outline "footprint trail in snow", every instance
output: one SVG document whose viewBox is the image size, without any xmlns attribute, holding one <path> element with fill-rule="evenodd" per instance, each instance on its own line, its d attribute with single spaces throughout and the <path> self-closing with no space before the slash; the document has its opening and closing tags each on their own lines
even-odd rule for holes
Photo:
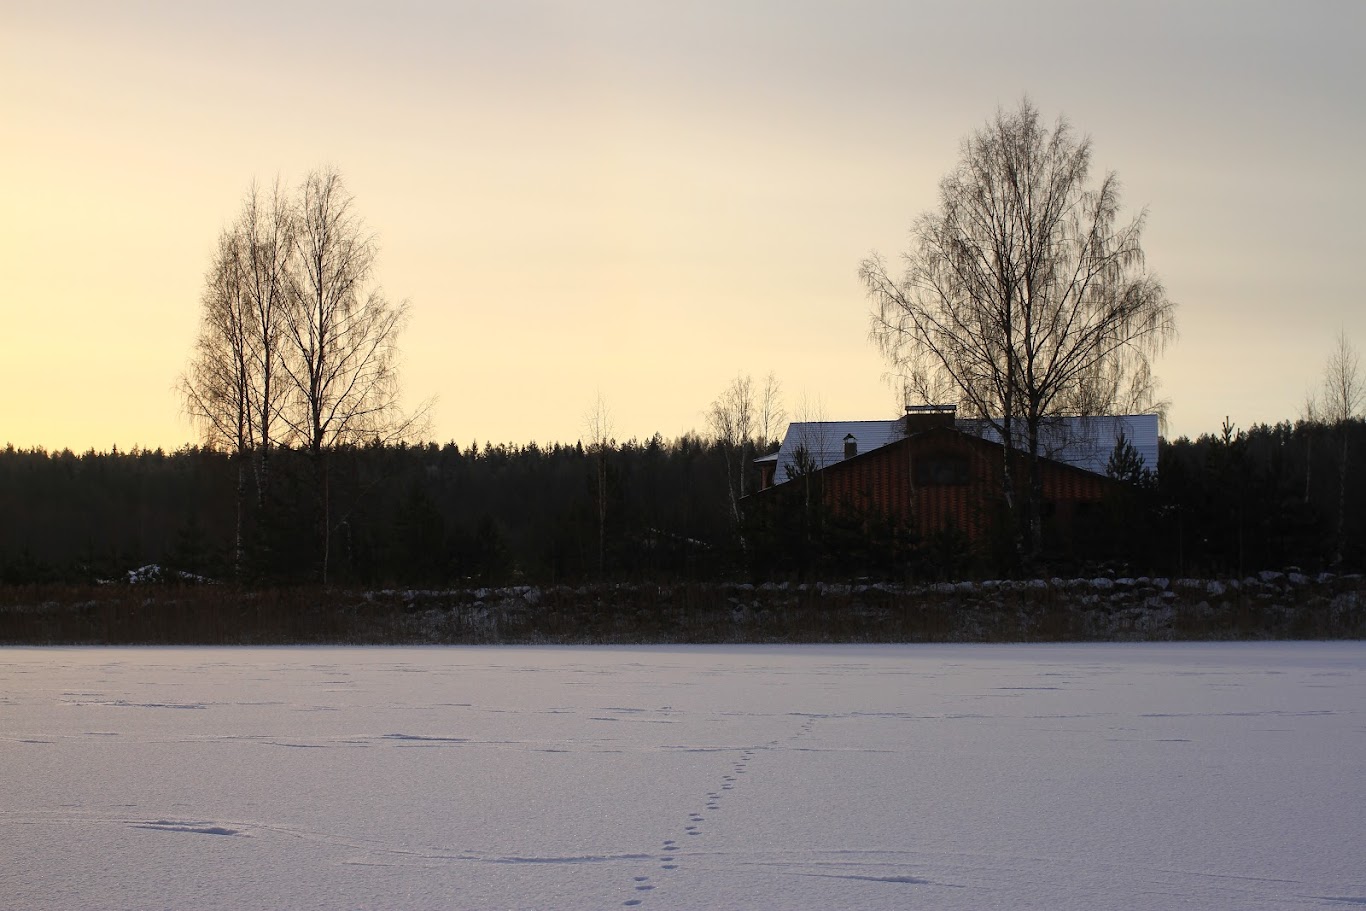
<svg viewBox="0 0 1366 911">
<path fill-rule="evenodd" d="M 741 776 L 748 774 L 750 765 L 756 754 L 755 748 L 747 748 L 739 751 L 739 756 L 732 762 L 729 773 L 721 776 L 721 783 L 716 789 L 706 792 L 704 809 L 708 811 L 719 811 L 726 792 L 733 791 Z M 667 838 L 662 841 L 658 856 L 659 870 L 667 874 L 679 869 L 680 843 L 677 838 Z M 639 894 L 623 902 L 623 907 L 636 907 L 642 905 L 644 897 L 656 889 L 656 885 L 648 875 L 638 875 L 633 878 L 633 890 Z M 704 824 L 708 819 L 700 810 L 688 813 L 682 832 L 684 839 L 701 838 L 704 834 Z M 808 717 L 799 728 L 797 733 L 787 738 L 788 742 L 794 742 L 812 733 L 815 719 Z M 777 748 L 783 742 L 775 739 L 767 744 L 768 748 Z M 696 844 L 690 841 L 690 847 Z"/>
</svg>

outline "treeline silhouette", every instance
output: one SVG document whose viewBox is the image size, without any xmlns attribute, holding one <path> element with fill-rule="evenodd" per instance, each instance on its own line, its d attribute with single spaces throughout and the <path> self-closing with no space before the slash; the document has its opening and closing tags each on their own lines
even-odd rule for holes
<svg viewBox="0 0 1366 911">
<path fill-rule="evenodd" d="M 973 553 L 951 529 L 924 541 L 889 520 L 850 521 L 793 498 L 783 508 L 749 511 L 739 525 L 732 517 L 724 446 L 696 435 L 613 444 L 605 450 L 605 476 L 597 455 L 580 445 L 412 445 L 338 448 L 332 455 L 326 514 L 317 501 L 316 462 L 297 450 L 276 450 L 270 490 L 246 497 L 242 565 L 234 566 L 237 464 L 229 454 L 201 448 L 73 453 L 4 448 L 0 458 L 0 582 L 16 585 L 127 580 L 130 570 L 156 564 L 165 580 L 209 579 L 260 586 L 316 583 L 322 562 L 317 542 L 327 541 L 333 582 L 372 587 L 445 587 L 609 581 L 848 578 L 928 579 L 989 578 L 1028 572 L 1240 576 L 1264 569 L 1354 570 L 1366 564 L 1366 424 L 1357 420 L 1331 425 L 1309 422 L 1262 425 L 1162 443 L 1158 483 L 1140 467 L 1117 460 L 1113 469 L 1131 481 L 1093 511 L 1074 545 L 1025 570 L 1001 547 Z M 318 535 L 321 521 L 330 521 L 330 535 Z"/>
</svg>

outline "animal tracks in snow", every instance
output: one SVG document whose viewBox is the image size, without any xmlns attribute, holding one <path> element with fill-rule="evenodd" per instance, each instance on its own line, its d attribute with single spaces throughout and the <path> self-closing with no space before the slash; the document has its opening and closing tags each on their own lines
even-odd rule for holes
<svg viewBox="0 0 1366 911">
<path fill-rule="evenodd" d="M 23 908 L 92 907 L 201 907 L 609 908 L 640 909 L 749 907 L 897 909 L 1080 908 L 1109 911 L 1179 902 L 1213 911 L 1366 907 L 1352 847 L 1360 842 L 1359 781 L 1366 779 L 1361 643 L 1242 643 L 994 645 L 379 649 L 0 649 L 0 748 L 12 786 L 0 801 L 1 906 Z"/>
<path fill-rule="evenodd" d="M 720 776 L 720 785 L 705 793 L 705 811 L 717 811 L 722 809 L 722 801 L 750 771 L 751 765 L 757 753 L 756 748 L 729 749 L 717 748 L 707 749 L 689 748 L 689 752 L 739 753 L 731 762 L 728 772 Z M 680 838 L 673 837 L 662 840 L 657 857 L 659 872 L 667 875 L 680 868 L 680 859 L 684 856 L 680 849 Z M 687 814 L 681 836 L 691 849 L 698 843 L 691 839 L 701 839 L 705 837 L 708 817 L 703 811 L 695 810 Z M 623 907 L 639 907 L 648 893 L 655 890 L 656 886 L 649 875 L 638 875 L 633 878 L 633 890 L 639 894 L 622 902 Z M 808 716 L 795 733 L 787 738 L 787 742 L 797 741 L 811 733 L 816 720 Z M 768 742 L 767 748 L 775 748 L 783 743 L 782 739 Z"/>
</svg>

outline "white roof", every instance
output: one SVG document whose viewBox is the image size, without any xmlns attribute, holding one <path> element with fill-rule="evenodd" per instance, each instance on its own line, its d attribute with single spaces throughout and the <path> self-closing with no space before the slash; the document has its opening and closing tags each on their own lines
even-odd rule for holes
<svg viewBox="0 0 1366 911">
<path fill-rule="evenodd" d="M 788 480 L 787 467 L 794 464 L 796 451 L 799 447 L 804 447 L 818 469 L 844 460 L 844 438 L 851 434 L 855 437 L 858 453 L 864 453 L 904 438 L 904 425 L 902 420 L 877 420 L 869 421 L 791 422 L 777 455 L 777 468 L 774 479 L 775 484 Z"/>
<path fill-rule="evenodd" d="M 1042 455 L 1102 475 L 1121 431 L 1150 469 L 1156 473 L 1158 454 L 1158 415 L 1124 415 L 1114 416 L 1050 418 L 1040 427 Z M 788 467 L 794 465 L 796 449 L 804 446 L 819 469 L 843 460 L 845 436 L 853 435 L 859 455 L 892 443 L 904 437 L 904 419 L 891 420 L 799 422 L 790 423 L 779 451 L 762 459 L 777 462 L 774 484 L 788 481 Z M 1000 437 L 988 421 L 961 419 L 954 424 L 956 429 L 999 443 Z M 1028 448 L 1022 425 L 1015 438 L 1018 449 Z"/>
<path fill-rule="evenodd" d="M 1122 433 L 1142 459 L 1145 467 L 1156 474 L 1158 462 L 1159 417 L 1155 414 L 1135 415 L 1048 418 L 1040 426 L 1040 451 L 1042 455 L 1102 475 L 1106 473 L 1107 464 Z M 987 421 L 958 421 L 958 429 L 1000 443 L 1000 435 Z M 1022 423 L 1018 428 L 1012 427 L 1016 449 L 1027 450 L 1028 443 Z"/>
</svg>

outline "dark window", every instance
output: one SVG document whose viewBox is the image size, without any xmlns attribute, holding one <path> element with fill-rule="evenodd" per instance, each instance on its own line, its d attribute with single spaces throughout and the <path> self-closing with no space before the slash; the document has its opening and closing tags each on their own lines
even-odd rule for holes
<svg viewBox="0 0 1366 911">
<path fill-rule="evenodd" d="M 920 486 L 943 485 L 965 485 L 969 483 L 968 459 L 962 457 L 949 455 L 931 455 L 918 458 L 915 462 L 915 483 Z"/>
</svg>

